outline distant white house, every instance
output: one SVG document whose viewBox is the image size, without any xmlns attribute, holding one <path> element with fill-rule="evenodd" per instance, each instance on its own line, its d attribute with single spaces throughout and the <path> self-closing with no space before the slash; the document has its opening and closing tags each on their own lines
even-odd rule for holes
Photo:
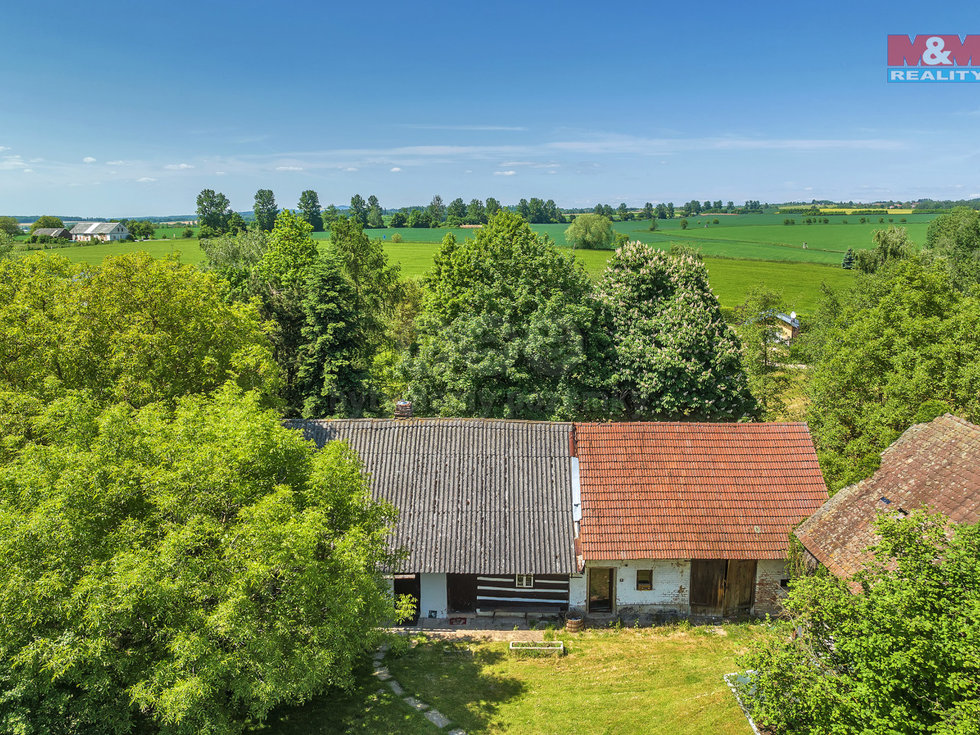
<svg viewBox="0 0 980 735">
<path fill-rule="evenodd" d="M 72 229 L 70 234 L 74 241 L 90 241 L 94 240 L 111 241 L 119 241 L 127 239 L 131 235 L 125 226 L 116 222 L 78 222 Z"/>
</svg>

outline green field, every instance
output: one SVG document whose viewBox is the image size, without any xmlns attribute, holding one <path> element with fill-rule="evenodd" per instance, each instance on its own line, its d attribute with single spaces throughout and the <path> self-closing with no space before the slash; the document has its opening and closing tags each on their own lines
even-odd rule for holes
<svg viewBox="0 0 980 735">
<path fill-rule="evenodd" d="M 525 658 L 509 653 L 506 642 L 426 642 L 395 658 L 390 654 L 385 664 L 407 693 L 436 708 L 469 735 L 612 735 L 617 733 L 747 735 L 752 732 L 722 677 L 737 669 L 736 656 L 753 639 L 765 634 L 761 625 L 742 625 L 691 628 L 683 626 L 562 635 L 568 649 L 565 657 Z M 302 707 L 279 710 L 258 732 L 277 735 L 364 733 L 389 733 L 393 735 L 418 735 L 440 731 L 363 670 L 351 694 L 338 693 L 319 698 Z"/>
<path fill-rule="evenodd" d="M 786 308 L 803 313 L 812 312 L 818 301 L 822 282 L 833 288 L 845 285 L 855 277 L 853 273 L 834 266 L 811 262 L 774 261 L 705 257 L 712 286 L 721 303 L 726 306 L 738 305 L 751 287 L 761 283 L 784 294 Z M 44 252 L 57 252 L 76 262 L 98 263 L 107 256 L 138 250 L 149 252 L 155 258 L 179 253 L 182 262 L 197 264 L 202 260 L 203 254 L 196 239 L 178 239 L 130 243 L 115 243 L 63 248 Z M 392 261 L 400 264 L 404 275 L 415 278 L 424 275 L 431 267 L 438 244 L 432 241 L 421 243 L 385 243 L 385 249 Z M 607 251 L 580 251 L 576 253 L 591 275 L 599 277 L 609 256 Z M 442 230 L 418 230 L 422 233 L 445 234 Z"/>
</svg>

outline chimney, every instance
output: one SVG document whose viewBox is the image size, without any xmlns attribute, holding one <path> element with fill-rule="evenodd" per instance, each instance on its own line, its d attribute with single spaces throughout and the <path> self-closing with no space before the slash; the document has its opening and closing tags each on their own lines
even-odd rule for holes
<svg viewBox="0 0 980 735">
<path fill-rule="evenodd" d="M 412 410 L 412 405 L 411 401 L 405 400 L 400 400 L 396 402 L 394 413 L 394 419 L 403 419 L 412 418 L 413 413 Z"/>
</svg>

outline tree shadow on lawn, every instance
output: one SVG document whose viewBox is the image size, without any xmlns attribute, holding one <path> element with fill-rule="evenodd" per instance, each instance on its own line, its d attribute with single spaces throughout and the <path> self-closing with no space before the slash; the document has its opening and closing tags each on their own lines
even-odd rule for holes
<svg viewBox="0 0 980 735">
<path fill-rule="evenodd" d="M 402 700 L 406 696 L 412 696 L 439 711 L 453 722 L 449 729 L 460 727 L 468 733 L 477 733 L 486 729 L 499 704 L 521 694 L 525 688 L 521 681 L 485 674 L 483 668 L 499 661 L 506 655 L 503 651 L 471 650 L 463 641 L 441 642 L 419 642 L 414 648 L 398 647 L 388 653 L 384 663 L 404 690 L 404 695 L 396 696 L 386 681 L 382 682 L 373 675 L 370 658 L 366 658 L 354 671 L 354 687 L 349 691 L 331 690 L 300 706 L 281 707 L 272 712 L 263 725 L 254 727 L 250 732 L 266 735 L 344 735 L 384 733 L 388 735 L 434 735 L 442 731 Z"/>
<path fill-rule="evenodd" d="M 399 655 L 390 656 L 386 662 L 391 672 L 407 693 L 437 709 L 452 721 L 454 727 L 459 727 L 471 734 L 486 731 L 501 704 L 520 696 L 527 687 L 519 680 L 490 673 L 488 669 L 507 657 L 507 642 L 499 642 L 491 648 L 486 646 L 473 647 L 466 639 L 450 640 L 421 642 Z"/>
</svg>

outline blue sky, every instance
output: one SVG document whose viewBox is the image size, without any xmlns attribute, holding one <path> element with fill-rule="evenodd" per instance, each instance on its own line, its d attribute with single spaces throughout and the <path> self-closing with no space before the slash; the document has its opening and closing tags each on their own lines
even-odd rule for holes
<svg viewBox="0 0 980 735">
<path fill-rule="evenodd" d="M 190 213 L 202 187 L 224 191 L 236 209 L 250 210 L 256 188 L 272 188 L 280 206 L 294 206 L 302 189 L 316 189 L 323 204 L 346 204 L 353 193 L 376 194 L 386 208 L 428 202 L 431 197 L 495 198 L 510 204 L 523 197 L 553 198 L 562 206 L 718 199 L 744 200 L 957 198 L 980 196 L 980 84 L 922 85 L 885 83 L 886 34 L 980 33 L 980 14 L 975 3 L 839 2 L 799 5 L 791 3 L 374 2 L 370 3 L 213 1 L 151 3 L 14 0 L 4 5 L 0 90 L 0 213 L 129 216 Z"/>
</svg>

